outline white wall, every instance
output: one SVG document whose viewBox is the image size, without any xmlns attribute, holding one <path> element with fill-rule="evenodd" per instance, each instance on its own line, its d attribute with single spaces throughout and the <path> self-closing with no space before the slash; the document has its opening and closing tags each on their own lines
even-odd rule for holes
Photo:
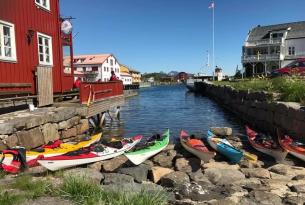
<svg viewBox="0 0 305 205">
<path fill-rule="evenodd" d="M 128 85 L 132 84 L 132 76 L 128 75 L 121 75 L 121 79 L 123 83 L 123 85 Z"/>
<path fill-rule="evenodd" d="M 101 74 L 100 79 L 104 82 L 106 82 L 110 80 L 111 74 L 111 70 L 115 71 L 115 75 L 116 75 L 118 79 L 121 79 L 120 72 L 120 66 L 115 57 L 112 56 L 108 57 L 108 63 L 107 60 L 101 65 L 101 69 L 99 70 Z M 111 59 L 113 63 L 111 66 Z M 108 72 L 107 70 L 108 67 Z"/>
<path fill-rule="evenodd" d="M 285 55 L 286 55 L 290 54 L 288 52 L 289 47 L 295 47 L 295 54 L 296 56 L 301 55 L 305 56 L 305 38 L 300 38 L 302 39 L 289 39 L 285 41 Z"/>
</svg>

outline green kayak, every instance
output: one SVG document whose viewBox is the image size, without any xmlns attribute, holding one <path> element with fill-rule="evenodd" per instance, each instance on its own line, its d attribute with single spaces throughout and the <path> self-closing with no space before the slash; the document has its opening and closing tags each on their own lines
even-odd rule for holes
<svg viewBox="0 0 305 205">
<path fill-rule="evenodd" d="M 126 153 L 125 154 L 125 155 L 133 164 L 138 165 L 140 164 L 151 157 L 155 155 L 164 149 L 169 143 L 170 133 L 169 129 L 167 129 L 167 130 L 162 136 L 160 140 L 156 140 L 153 145 L 145 147 L 145 148 L 130 152 Z"/>
</svg>

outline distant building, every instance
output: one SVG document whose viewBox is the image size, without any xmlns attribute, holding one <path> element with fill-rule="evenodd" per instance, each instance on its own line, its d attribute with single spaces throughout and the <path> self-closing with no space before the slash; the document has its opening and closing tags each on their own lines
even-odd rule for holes
<svg viewBox="0 0 305 205">
<path fill-rule="evenodd" d="M 185 82 L 188 78 L 188 74 L 185 72 L 180 72 L 175 76 L 177 77 L 175 77 L 178 82 Z"/>
<path fill-rule="evenodd" d="M 222 81 L 223 79 L 223 73 L 221 68 L 216 66 L 215 70 L 214 75 L 215 76 L 217 81 Z"/>
<path fill-rule="evenodd" d="M 105 82 L 109 81 L 109 80 L 111 76 L 111 71 L 114 71 L 118 79 L 120 79 L 121 78 L 120 73 L 120 66 L 116 58 L 111 54 L 98 54 L 96 55 L 78 55 L 74 56 L 73 61 L 73 62 L 75 69 L 78 73 L 82 73 L 86 76 L 86 80 L 91 82 L 100 81 Z"/>
<path fill-rule="evenodd" d="M 150 79 L 149 77 L 147 81 L 151 83 L 154 83 L 154 77 L 150 77 Z"/>
<path fill-rule="evenodd" d="M 138 71 L 131 68 L 129 68 L 129 72 L 132 76 L 132 82 L 133 84 L 137 84 L 141 82 L 141 73 Z"/>
<path fill-rule="evenodd" d="M 129 69 L 124 65 L 120 65 L 120 77 L 121 75 L 120 81 L 121 79 L 124 85 L 128 85 L 132 84 L 132 75 L 130 73 Z"/>
<path fill-rule="evenodd" d="M 281 24 L 265 26 L 258 26 L 249 31 L 248 35 L 243 47 L 242 52 L 242 63 L 246 73 L 246 76 L 251 76 L 257 74 L 266 74 L 271 71 L 275 69 L 280 68 L 285 66 L 294 60 L 298 58 L 305 58 L 305 21 L 300 21 L 302 22 L 298 22 Z"/>
</svg>

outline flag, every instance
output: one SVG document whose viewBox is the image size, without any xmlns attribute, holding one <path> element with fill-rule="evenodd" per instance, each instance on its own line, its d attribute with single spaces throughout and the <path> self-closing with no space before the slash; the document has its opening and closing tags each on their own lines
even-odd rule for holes
<svg viewBox="0 0 305 205">
<path fill-rule="evenodd" d="M 214 8 L 214 2 L 211 2 L 208 8 L 210 9 Z"/>
</svg>

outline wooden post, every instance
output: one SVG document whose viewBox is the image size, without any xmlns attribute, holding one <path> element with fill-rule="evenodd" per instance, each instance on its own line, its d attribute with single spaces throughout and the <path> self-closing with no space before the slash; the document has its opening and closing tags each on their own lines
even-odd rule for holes
<svg viewBox="0 0 305 205">
<path fill-rule="evenodd" d="M 105 117 L 106 115 L 104 111 L 102 114 L 101 112 L 101 115 L 99 125 L 101 127 L 104 125 L 105 121 Z"/>
<path fill-rule="evenodd" d="M 116 110 L 115 116 L 119 121 L 120 119 L 120 107 L 118 106 Z"/>
</svg>

